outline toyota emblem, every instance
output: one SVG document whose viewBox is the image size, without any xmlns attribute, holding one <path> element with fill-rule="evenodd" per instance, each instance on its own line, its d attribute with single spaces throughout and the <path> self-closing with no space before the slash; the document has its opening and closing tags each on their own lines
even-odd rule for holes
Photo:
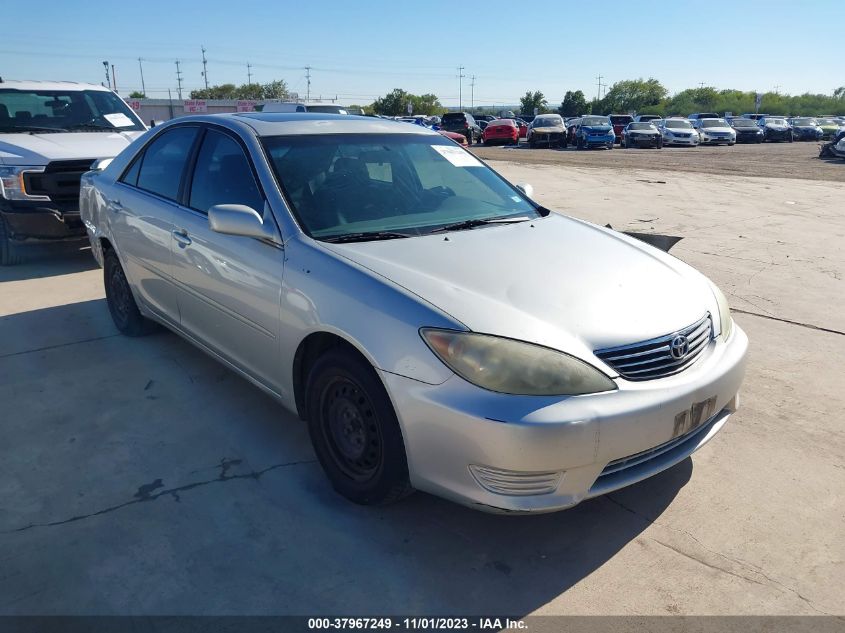
<svg viewBox="0 0 845 633">
<path fill-rule="evenodd" d="M 689 343 L 687 337 L 682 335 L 678 335 L 671 340 L 670 347 L 670 352 L 673 358 L 677 360 L 683 359 L 687 354 L 689 350 Z"/>
</svg>

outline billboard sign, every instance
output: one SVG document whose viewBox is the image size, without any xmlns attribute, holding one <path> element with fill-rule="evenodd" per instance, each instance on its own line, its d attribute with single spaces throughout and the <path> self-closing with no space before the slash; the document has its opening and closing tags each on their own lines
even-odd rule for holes
<svg viewBox="0 0 845 633">
<path fill-rule="evenodd" d="M 207 104 L 206 100 L 186 100 L 183 102 L 184 112 L 187 113 L 208 113 Z"/>
</svg>

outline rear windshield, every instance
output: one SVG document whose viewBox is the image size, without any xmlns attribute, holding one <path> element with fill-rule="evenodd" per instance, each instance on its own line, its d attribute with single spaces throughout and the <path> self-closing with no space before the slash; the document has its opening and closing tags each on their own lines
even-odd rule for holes
<svg viewBox="0 0 845 633">
<path fill-rule="evenodd" d="M 0 132 L 33 131 L 65 131 L 69 130 L 100 131 L 132 131 L 145 129 L 125 102 L 112 92 L 95 90 L 32 90 L 0 89 Z"/>
<path fill-rule="evenodd" d="M 467 117 L 462 113 L 447 113 L 442 116 L 442 121 L 450 121 L 459 120 L 463 121 Z"/>
<path fill-rule="evenodd" d="M 488 127 L 493 126 L 501 125 L 505 126 L 516 127 L 515 121 L 511 119 L 497 119 L 499 120 L 494 120 L 488 123 Z"/>
<path fill-rule="evenodd" d="M 627 129 L 634 130 L 657 130 L 651 123 L 643 122 L 638 122 L 636 123 L 631 123 Z"/>
</svg>

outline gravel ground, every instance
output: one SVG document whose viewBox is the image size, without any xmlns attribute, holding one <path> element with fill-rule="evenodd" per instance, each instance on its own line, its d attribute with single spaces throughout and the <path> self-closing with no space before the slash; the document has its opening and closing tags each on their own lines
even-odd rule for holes
<svg viewBox="0 0 845 633">
<path fill-rule="evenodd" d="M 845 160 L 818 159 L 818 143 L 812 142 L 743 144 L 732 146 L 710 146 L 693 148 L 679 147 L 667 147 L 661 150 L 649 149 L 623 149 L 618 146 L 612 151 L 602 149 L 579 151 L 571 147 L 565 150 L 531 149 L 523 142 L 519 148 L 498 146 L 488 147 L 477 146 L 472 149 L 479 157 L 492 160 L 504 160 L 519 163 L 535 163 L 598 168 L 659 170 L 716 174 L 816 180 L 845 182 Z"/>
</svg>

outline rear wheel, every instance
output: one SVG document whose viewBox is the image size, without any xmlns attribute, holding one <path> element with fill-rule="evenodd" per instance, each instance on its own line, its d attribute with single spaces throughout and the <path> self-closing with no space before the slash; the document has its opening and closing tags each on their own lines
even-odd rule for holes
<svg viewBox="0 0 845 633">
<path fill-rule="evenodd" d="M 115 325 L 122 334 L 133 337 L 148 334 L 156 329 L 156 325 L 141 315 L 131 291 L 130 287 L 116 253 L 112 250 L 107 250 L 104 255 L 104 281 L 107 304 Z"/>
<path fill-rule="evenodd" d="M 411 492 L 403 438 L 395 413 L 383 385 L 372 367 L 356 354 L 342 349 L 334 349 L 319 358 L 310 372 L 307 396 L 310 436 L 319 461 L 335 490 L 354 503 L 369 505 L 384 504 L 397 501 Z"/>
<path fill-rule="evenodd" d="M 5 266 L 17 265 L 21 260 L 19 250 L 11 238 L 7 223 L 4 217 L 0 213 L 0 265 Z"/>
</svg>

